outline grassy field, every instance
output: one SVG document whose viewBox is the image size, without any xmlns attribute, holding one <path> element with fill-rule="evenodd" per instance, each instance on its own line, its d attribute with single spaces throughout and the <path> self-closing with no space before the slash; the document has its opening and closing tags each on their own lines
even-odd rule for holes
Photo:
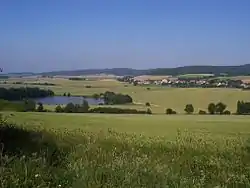
<svg viewBox="0 0 250 188">
<path fill-rule="evenodd" d="M 219 138 L 223 137 L 240 136 L 246 136 L 250 135 L 250 120 L 248 116 L 231 116 L 189 115 L 171 115 L 173 116 L 165 115 L 128 115 L 92 114 L 68 114 L 46 113 L 35 113 L 16 113 L 11 119 L 12 121 L 21 123 L 27 126 L 31 125 L 39 128 L 39 126 L 50 129 L 54 128 L 59 129 L 64 129 L 66 128 L 70 130 L 81 129 L 85 131 L 95 132 L 113 130 L 117 132 L 124 132 L 132 134 L 148 136 L 163 136 L 167 138 L 175 138 L 179 130 L 180 131 L 185 132 L 186 131 L 199 134 L 199 133 L 208 135 Z"/>
<path fill-rule="evenodd" d="M 250 95 L 249 91 L 243 91 L 239 89 L 212 88 L 170 88 L 158 86 L 134 86 L 112 80 L 81 81 L 72 81 L 65 79 L 58 79 L 60 78 L 53 79 L 47 78 L 43 78 L 37 81 L 40 82 L 44 82 L 53 83 L 57 86 L 39 86 L 39 87 L 48 89 L 52 89 L 56 94 L 62 94 L 65 92 L 69 92 L 73 95 L 91 95 L 95 93 L 99 93 L 107 91 L 112 91 L 125 94 L 128 94 L 132 96 L 136 105 L 132 106 L 141 109 L 145 104 L 147 102 L 151 103 L 151 106 L 153 113 L 164 114 L 166 108 L 172 108 L 180 113 L 184 113 L 185 104 L 192 103 L 197 113 L 200 110 L 206 110 L 209 103 L 212 102 L 222 102 L 226 104 L 229 111 L 236 112 L 236 104 L 238 100 L 250 101 Z M 20 87 L 20 85 L 3 84 L 2 86 L 7 87 Z M 23 79 L 21 81 L 34 82 L 34 78 L 32 79 Z M 15 80 L 9 80 L 9 82 L 16 81 L 20 81 L 20 79 Z M 86 88 L 86 86 L 91 86 L 91 88 Z M 37 87 L 36 85 L 31 87 Z M 150 90 L 146 89 L 150 87 Z"/>
<path fill-rule="evenodd" d="M 194 187 L 250 187 L 250 157 L 248 137 L 250 133 L 249 118 L 245 116 L 218 116 L 176 115 L 171 116 L 163 115 L 114 115 L 80 114 L 32 113 L 13 113 L 7 123 L 19 123 L 15 128 L 2 129 L 4 122 L 0 125 L 1 140 L 5 145 L 5 149 L 8 153 L 0 156 L 1 167 L 0 172 L 0 187 L 71 187 L 75 188 L 86 187 L 90 188 L 97 187 L 111 187 L 115 188 L 140 187 L 175 187 L 179 188 Z M 17 149 L 23 150 L 20 154 L 16 154 Z"/>
</svg>

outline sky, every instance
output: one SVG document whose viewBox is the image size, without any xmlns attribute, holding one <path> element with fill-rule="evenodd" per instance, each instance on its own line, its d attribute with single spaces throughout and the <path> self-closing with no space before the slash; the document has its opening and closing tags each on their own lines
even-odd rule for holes
<svg viewBox="0 0 250 188">
<path fill-rule="evenodd" d="M 244 0 L 44 0 L 40 1 L 28 0 L 0 0 L 0 67 L 6 72 L 39 72 L 59 70 L 67 70 L 97 68 L 132 68 L 141 69 L 165 67 L 174 67 L 190 65 L 238 65 L 250 63 L 250 0 Z"/>
</svg>

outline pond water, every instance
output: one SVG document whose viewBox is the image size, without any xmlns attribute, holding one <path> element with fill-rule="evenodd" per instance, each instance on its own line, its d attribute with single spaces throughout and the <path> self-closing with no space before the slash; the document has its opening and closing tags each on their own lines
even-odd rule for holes
<svg viewBox="0 0 250 188">
<path fill-rule="evenodd" d="M 40 102 L 43 104 L 52 105 L 65 105 L 69 103 L 78 104 L 82 104 L 84 99 L 85 100 L 90 104 L 88 105 L 97 105 L 101 103 L 104 103 L 104 100 L 102 99 L 97 99 L 84 97 L 78 96 L 69 96 L 71 97 L 65 96 L 49 96 L 51 97 L 39 98 L 35 99 L 35 100 L 37 103 Z"/>
</svg>

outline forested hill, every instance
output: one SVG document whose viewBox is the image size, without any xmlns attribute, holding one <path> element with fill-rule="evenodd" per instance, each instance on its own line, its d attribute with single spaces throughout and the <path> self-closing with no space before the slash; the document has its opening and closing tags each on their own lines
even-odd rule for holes
<svg viewBox="0 0 250 188">
<path fill-rule="evenodd" d="M 139 70 L 127 68 L 123 68 L 101 69 L 88 69 L 82 70 L 60 71 L 49 72 L 39 73 L 46 76 L 54 76 L 58 75 L 73 76 L 86 75 L 103 74 L 107 74 L 119 76 L 129 75 L 133 76 L 144 75 L 171 75 L 176 76 L 174 75 L 191 74 L 213 74 L 218 75 L 222 73 L 225 73 L 231 76 L 244 75 L 250 75 L 250 64 L 245 64 L 247 65 L 231 66 L 188 66 L 173 68 L 159 68 L 155 69 Z"/>
<path fill-rule="evenodd" d="M 188 66 L 173 68 L 161 68 L 149 70 L 148 74 L 153 75 L 174 75 L 193 74 L 213 74 L 218 75 L 222 73 L 225 73 L 231 76 L 244 75 L 250 75 L 250 64 L 245 64 L 247 65 L 233 66 Z"/>
<path fill-rule="evenodd" d="M 41 73 L 42 75 L 49 76 L 61 75 L 70 76 L 88 75 L 103 74 L 107 74 L 119 76 L 130 75 L 136 76 L 145 74 L 150 70 L 139 70 L 127 68 L 113 68 L 111 69 L 91 69 L 77 70 L 65 71 L 61 71 L 47 72 Z"/>
</svg>

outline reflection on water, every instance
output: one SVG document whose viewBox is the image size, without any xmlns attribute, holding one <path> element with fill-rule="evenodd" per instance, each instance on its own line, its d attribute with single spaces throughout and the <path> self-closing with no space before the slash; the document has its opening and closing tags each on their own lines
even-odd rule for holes
<svg viewBox="0 0 250 188">
<path fill-rule="evenodd" d="M 87 98 L 78 96 L 69 96 L 71 97 L 63 96 L 49 96 L 51 97 L 39 98 L 34 100 L 38 103 L 39 102 L 40 102 L 44 104 L 51 105 L 64 105 L 69 103 L 78 104 L 82 104 L 84 99 L 85 100 L 90 104 L 88 105 L 97 105 L 101 103 L 104 103 L 104 100 L 102 99 Z"/>
</svg>

